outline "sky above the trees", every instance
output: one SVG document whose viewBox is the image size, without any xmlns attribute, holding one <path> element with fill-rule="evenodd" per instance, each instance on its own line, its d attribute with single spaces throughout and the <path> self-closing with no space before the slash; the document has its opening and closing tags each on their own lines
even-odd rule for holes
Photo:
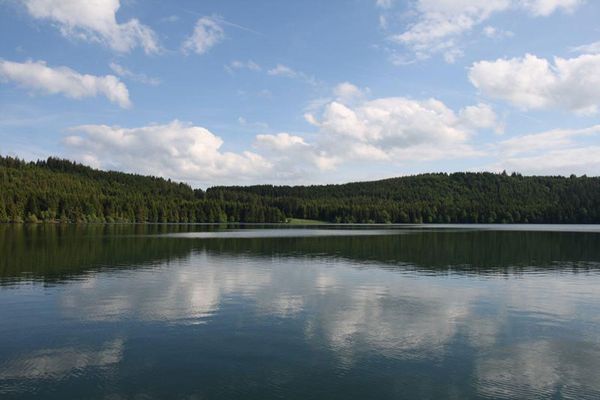
<svg viewBox="0 0 600 400">
<path fill-rule="evenodd" d="M 479 171 L 505 171 L 527 174 L 600 175 L 600 2 L 589 0 L 399 0 L 257 1 L 61 0 L 0 0 L 0 153 L 32 160 L 56 155 L 99 168 L 163 176 L 202 187 L 218 184 L 274 183 L 279 184 L 339 183 L 427 172 Z"/>
</svg>

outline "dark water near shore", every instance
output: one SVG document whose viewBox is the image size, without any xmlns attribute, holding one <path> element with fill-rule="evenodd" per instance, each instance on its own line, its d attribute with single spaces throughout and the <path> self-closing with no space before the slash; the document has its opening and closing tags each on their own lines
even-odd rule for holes
<svg viewBox="0 0 600 400">
<path fill-rule="evenodd" d="M 491 398 L 600 399 L 600 226 L 400 226 L 232 227 L 176 225 L 40 226 L 0 226 L 0 398 L 187 399 L 387 399 Z"/>
</svg>

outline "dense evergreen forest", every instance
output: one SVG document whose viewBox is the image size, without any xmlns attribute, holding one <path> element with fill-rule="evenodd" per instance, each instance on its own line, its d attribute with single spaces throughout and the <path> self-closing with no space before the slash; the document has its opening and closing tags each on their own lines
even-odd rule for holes
<svg viewBox="0 0 600 400">
<path fill-rule="evenodd" d="M 188 185 L 161 178 L 98 170 L 69 161 L 53 158 L 44 161 L 28 162 L 9 157 L 0 157 L 0 222 L 184 222 L 284 222 L 288 217 L 345 223 L 600 223 L 600 177 L 545 177 L 484 173 L 427 174 L 368 182 L 361 182 L 338 185 L 301 186 L 279 186 L 265 185 L 242 187 L 214 187 L 207 190 L 193 189 Z"/>
<path fill-rule="evenodd" d="M 0 222 L 23 222 L 53 221 L 68 222 L 229 222 L 233 221 L 260 222 L 268 221 L 279 222 L 286 220 L 281 211 L 258 202 L 241 202 L 207 198 L 203 190 L 194 190 L 188 185 L 160 178 L 115 172 L 105 172 L 65 160 L 50 158 L 45 161 L 27 162 L 8 157 L 0 157 Z"/>
</svg>

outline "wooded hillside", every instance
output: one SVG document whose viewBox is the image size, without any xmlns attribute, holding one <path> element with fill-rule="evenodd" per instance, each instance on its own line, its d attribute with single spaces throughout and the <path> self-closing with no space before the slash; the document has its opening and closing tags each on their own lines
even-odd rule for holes
<svg viewBox="0 0 600 400">
<path fill-rule="evenodd" d="M 529 177 L 518 175 L 483 173 L 427 174 L 368 182 L 347 183 L 342 185 L 214 187 L 204 191 L 166 179 L 118 172 L 101 171 L 66 160 L 51 158 L 45 161 L 27 162 L 8 157 L 0 157 L 0 222 L 33 222 L 42 221 L 89 222 L 284 222 L 288 217 L 347 223 L 600 223 L 600 177 Z"/>
</svg>

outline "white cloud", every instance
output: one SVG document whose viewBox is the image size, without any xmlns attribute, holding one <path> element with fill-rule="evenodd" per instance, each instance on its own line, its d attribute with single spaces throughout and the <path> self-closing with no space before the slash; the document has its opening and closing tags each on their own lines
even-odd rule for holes
<svg viewBox="0 0 600 400">
<path fill-rule="evenodd" d="M 100 76 L 81 74 L 67 67 L 58 67 L 54 68 L 48 67 L 44 61 L 29 61 L 22 63 L 0 60 L 0 80 L 11 81 L 30 89 L 51 94 L 62 94 L 68 97 L 77 99 L 102 95 L 123 108 L 127 108 L 131 106 L 127 87 L 116 77 L 112 75 Z"/>
<path fill-rule="evenodd" d="M 279 133 L 275 135 L 266 134 L 256 135 L 255 147 L 269 153 L 269 158 L 276 166 L 274 172 L 276 179 L 283 179 L 287 180 L 292 179 L 299 180 L 306 179 L 307 172 L 330 170 L 336 167 L 339 161 L 338 157 L 332 155 L 325 150 L 318 147 L 318 145 L 307 143 L 304 138 L 286 133 Z"/>
<path fill-rule="evenodd" d="M 526 154 L 534 154 L 541 151 L 563 149 L 578 145 L 575 139 L 589 137 L 595 135 L 600 134 L 600 125 L 596 125 L 588 128 L 571 130 L 567 129 L 557 129 L 539 133 L 524 135 L 505 140 L 499 143 L 499 147 L 504 154 L 511 156 Z"/>
<path fill-rule="evenodd" d="M 135 128 L 122 128 L 117 126 L 95 125 L 87 125 L 71 128 L 79 134 L 66 137 L 64 142 L 76 158 L 94 166 L 104 168 L 113 168 L 126 171 L 166 177 L 198 183 L 237 182 L 262 176 L 270 171 L 273 166 L 265 159 L 256 153 L 245 151 L 240 154 L 221 150 L 223 140 L 205 128 L 183 123 L 176 120 L 164 125 L 152 125 Z"/>
<path fill-rule="evenodd" d="M 469 71 L 469 78 L 473 85 L 489 97 L 505 100 L 522 109 L 543 109 L 560 108 L 583 114 L 589 114 L 596 113 L 600 104 L 600 93 L 597 89 L 600 85 L 600 55 L 583 55 L 572 59 L 555 58 L 553 62 L 528 54 L 524 58 L 501 59 L 494 61 L 481 61 L 473 64 Z"/>
<path fill-rule="evenodd" d="M 319 119 L 312 113 L 305 113 L 305 119 L 311 124 L 319 127 L 319 137 L 313 148 L 327 150 L 329 157 L 337 164 L 350 160 L 389 161 L 400 163 L 410 160 L 415 161 L 427 161 L 440 159 L 477 156 L 482 154 L 470 146 L 469 139 L 480 129 L 500 129 L 496 115 L 489 105 L 483 104 L 467 107 L 456 112 L 437 99 L 417 100 L 400 97 L 367 100 L 363 100 L 352 106 L 343 103 L 339 100 L 330 101 L 321 108 Z"/>
<path fill-rule="evenodd" d="M 311 113 L 308 112 L 304 114 L 304 119 L 310 124 L 314 126 L 319 126 L 320 124 L 316 117 Z"/>
<path fill-rule="evenodd" d="M 277 66 L 273 68 L 268 71 L 268 74 L 274 76 L 279 76 L 290 77 L 292 78 L 297 76 L 298 74 L 296 71 L 291 68 L 287 66 L 282 64 L 278 64 Z"/>
<path fill-rule="evenodd" d="M 224 67 L 229 73 L 233 73 L 234 70 L 248 70 L 257 72 L 262 70 L 261 66 L 252 60 L 244 61 L 234 60 Z"/>
<path fill-rule="evenodd" d="M 519 3 L 521 3 L 523 7 L 530 11 L 533 15 L 538 16 L 547 16 L 559 10 L 567 12 L 572 12 L 585 1 L 583 0 L 520 0 Z"/>
<path fill-rule="evenodd" d="M 493 160 L 484 169 L 516 171 L 526 173 L 600 173 L 599 146 L 593 145 L 593 139 L 600 134 L 600 126 L 577 130 L 558 130 L 515 137 L 478 147 L 473 139 L 484 131 L 502 132 L 502 125 L 490 105 L 483 102 L 454 110 L 437 99 L 414 99 L 399 97 L 369 99 L 353 84 L 347 82 L 333 89 L 338 98 L 318 102 L 305 116 L 306 121 L 319 128 L 315 135 L 281 133 L 256 135 L 252 151 L 229 152 L 222 150 L 223 140 L 204 128 L 175 121 L 168 124 L 126 128 L 92 125 L 73 128 L 76 134 L 65 138 L 65 143 L 77 159 L 94 166 L 169 177 L 202 186 L 213 184 L 275 182 L 313 182 L 344 166 L 370 165 L 381 162 L 398 166 L 444 160 L 486 157 Z M 237 120 L 242 126 L 261 128 L 241 117 Z M 352 103 L 340 99 L 350 94 Z"/>
<path fill-rule="evenodd" d="M 424 59 L 435 53 L 443 53 L 447 59 L 451 60 L 461 53 L 457 46 L 457 37 L 471 29 L 489 18 L 493 13 L 506 10 L 510 5 L 510 0 L 490 0 L 485 2 L 476 0 L 446 1 L 420 0 L 414 5 L 418 16 L 416 22 L 405 32 L 392 36 L 392 40 L 405 46 L 411 50 L 418 59 Z"/>
<path fill-rule="evenodd" d="M 203 54 L 219 43 L 223 41 L 225 37 L 223 28 L 221 26 L 218 19 L 206 16 L 198 19 L 195 26 L 193 33 L 183 42 L 182 49 L 186 54 L 193 52 L 197 54 Z"/>
<path fill-rule="evenodd" d="M 485 27 L 484 27 L 482 31 L 483 34 L 487 37 L 491 39 L 500 39 L 514 36 L 514 33 L 510 31 L 504 30 L 489 25 Z"/>
<path fill-rule="evenodd" d="M 261 145 L 279 151 L 289 150 L 290 148 L 299 147 L 304 147 L 308 145 L 302 137 L 291 135 L 287 133 L 279 133 L 275 135 L 262 134 L 256 136 L 256 141 Z"/>
<path fill-rule="evenodd" d="M 152 29 L 140 23 L 136 18 L 121 24 L 116 21 L 116 14 L 120 6 L 120 0 L 72 1 L 74 0 L 25 0 L 25 5 L 30 15 L 35 18 L 49 20 L 57 24 L 62 34 L 66 37 L 102 43 L 118 52 L 128 52 L 137 47 L 141 47 L 147 53 L 157 53 L 161 50 L 155 34 Z"/>
<path fill-rule="evenodd" d="M 571 51 L 584 54 L 600 54 L 600 41 L 599 41 L 587 44 L 578 46 L 571 48 Z"/>
<path fill-rule="evenodd" d="M 498 31 L 497 28 L 496 28 L 492 26 L 487 26 L 481 31 L 485 34 L 484 35 L 491 38 L 496 37 Z"/>
<path fill-rule="evenodd" d="M 119 76 L 124 78 L 128 78 L 134 81 L 154 86 L 161 84 L 159 79 L 150 77 L 143 73 L 136 73 L 121 65 L 112 61 L 109 66 L 113 72 Z"/>
<path fill-rule="evenodd" d="M 278 64 L 273 68 L 269 69 L 267 72 L 268 75 L 299 79 L 302 80 L 311 85 L 316 85 L 317 81 L 314 77 L 307 74 L 303 72 L 297 71 L 288 66 L 282 64 Z"/>
<path fill-rule="evenodd" d="M 591 174 L 596 175 L 600 174 L 600 146 L 590 143 L 600 135 L 600 124 L 589 128 L 579 129 L 559 129 L 533 134 L 519 136 L 499 142 L 495 145 L 498 161 L 484 169 L 499 171 L 505 170 L 521 172 L 528 174 L 560 174 L 564 175 L 577 174 Z"/>
<path fill-rule="evenodd" d="M 469 137 L 471 123 L 467 124 L 453 111 L 440 101 L 431 99 L 421 101 L 398 97 L 377 99 L 365 102 L 356 107 L 352 108 L 335 101 L 325 107 L 321 124 L 322 129 L 337 137 L 350 137 L 363 142 L 375 143 L 387 147 L 406 147 L 427 142 L 437 143 L 463 141 Z"/>
<path fill-rule="evenodd" d="M 394 0 L 376 0 L 376 6 L 380 8 L 387 9 L 391 8 L 393 4 Z"/>
<path fill-rule="evenodd" d="M 288 137 L 268 137 L 269 142 L 278 140 L 280 151 L 290 153 L 302 153 L 301 161 L 315 164 L 318 158 L 319 169 L 337 167 L 341 164 L 355 162 L 389 162 L 400 164 L 410 161 L 417 162 L 482 156 L 484 152 L 473 147 L 469 140 L 481 130 L 492 130 L 500 134 L 503 128 L 496 114 L 488 104 L 480 103 L 455 111 L 436 99 L 417 100 L 401 97 L 394 97 L 365 100 L 366 93 L 351 83 L 345 82 L 333 88 L 334 99 L 316 99 L 303 116 L 308 123 L 319 128 L 317 137 L 312 141 L 302 140 L 302 145 L 292 149 L 283 148 L 290 141 Z"/>
<path fill-rule="evenodd" d="M 498 120 L 498 116 L 489 104 L 480 103 L 473 106 L 468 106 L 462 109 L 459 113 L 459 115 L 464 125 L 473 129 L 493 129 L 496 133 L 500 134 L 504 132 L 504 127 Z"/>
<path fill-rule="evenodd" d="M 442 54 L 447 62 L 454 62 L 456 58 L 462 55 L 460 40 L 463 35 L 490 18 L 494 14 L 511 10 L 524 10 L 535 16 L 547 16 L 558 10 L 570 12 L 583 2 L 579 0 L 489 0 L 485 1 L 475 0 L 417 0 L 413 3 L 416 20 L 404 32 L 390 36 L 391 40 L 403 45 L 413 53 L 416 59 L 425 59 L 434 54 Z M 495 27 L 483 32 L 488 36 L 499 32 Z"/>
<path fill-rule="evenodd" d="M 339 101 L 344 102 L 350 102 L 356 99 L 362 98 L 364 94 L 362 90 L 353 84 L 348 82 L 344 82 L 339 84 L 334 88 L 333 92 Z"/>
</svg>

